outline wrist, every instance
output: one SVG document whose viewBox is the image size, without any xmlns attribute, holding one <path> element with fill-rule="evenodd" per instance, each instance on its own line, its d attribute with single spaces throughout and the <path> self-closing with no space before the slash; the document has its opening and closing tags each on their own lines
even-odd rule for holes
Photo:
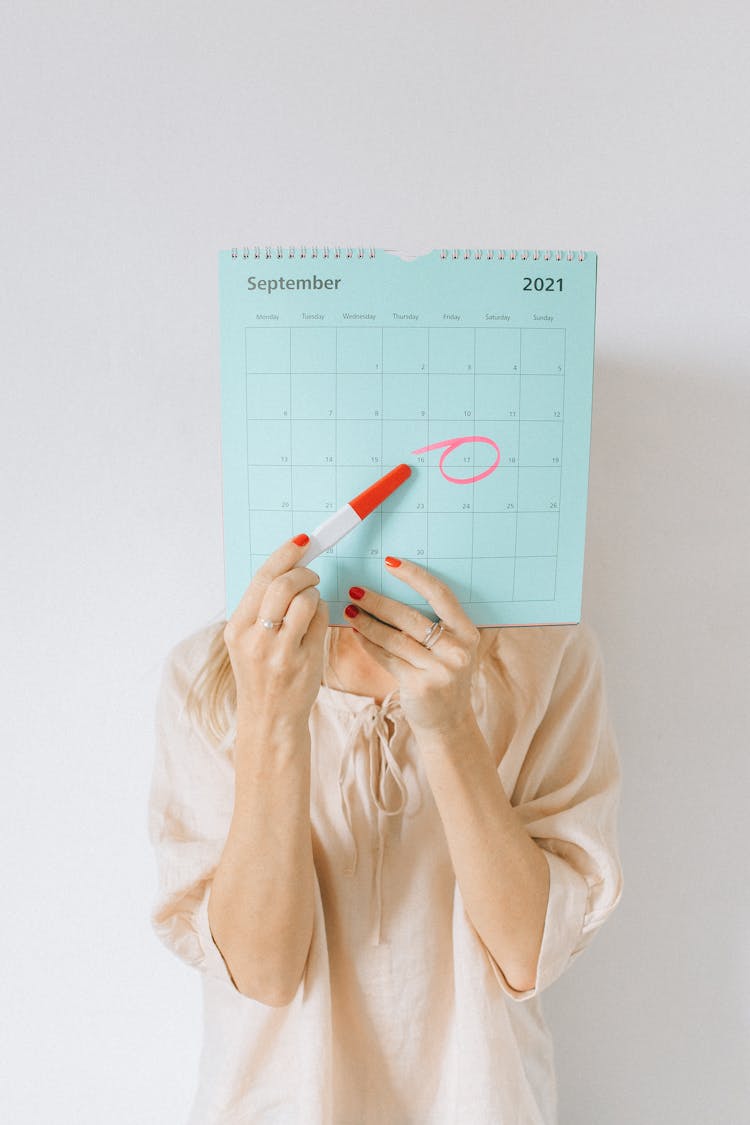
<svg viewBox="0 0 750 1125">
<path fill-rule="evenodd" d="M 465 744 L 467 740 L 475 737 L 480 732 L 474 710 L 470 705 L 464 712 L 453 713 L 445 718 L 444 722 L 433 722 L 429 724 L 409 723 L 415 738 L 422 748 L 448 749 Z"/>
<path fill-rule="evenodd" d="M 310 760 L 310 733 L 307 727 L 296 729 L 274 730 L 241 728 L 238 723 L 237 743 L 234 758 L 235 790 L 235 803 L 242 806 L 248 794 L 254 794 L 263 786 L 293 783 L 305 774 L 309 780 Z"/>
<path fill-rule="evenodd" d="M 259 755 L 263 757 L 283 755 L 288 752 L 295 753 L 310 747 L 310 730 L 307 716 L 257 714 L 253 712 L 244 712 L 239 710 L 237 720 L 237 744 L 241 755 L 255 757 Z"/>
</svg>

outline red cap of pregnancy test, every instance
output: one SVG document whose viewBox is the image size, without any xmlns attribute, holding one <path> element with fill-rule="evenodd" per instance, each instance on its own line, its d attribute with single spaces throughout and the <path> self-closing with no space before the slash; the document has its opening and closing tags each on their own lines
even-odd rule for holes
<svg viewBox="0 0 750 1125">
<path fill-rule="evenodd" d="M 411 475 L 411 469 L 407 464 L 402 463 L 389 472 L 354 498 L 348 502 L 350 506 L 362 520 L 368 515 L 390 495 L 401 484 Z"/>
</svg>

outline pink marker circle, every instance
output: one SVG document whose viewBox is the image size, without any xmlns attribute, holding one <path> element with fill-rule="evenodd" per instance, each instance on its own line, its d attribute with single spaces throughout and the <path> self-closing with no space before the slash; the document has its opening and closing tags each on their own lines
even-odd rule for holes
<svg viewBox="0 0 750 1125">
<path fill-rule="evenodd" d="M 423 453 L 444 447 L 439 463 L 440 470 L 445 479 L 453 483 L 462 484 L 473 483 L 490 475 L 499 465 L 501 457 L 499 447 L 495 441 L 489 437 L 477 435 L 471 435 L 438 442 L 411 451 L 415 454 Z M 482 472 L 474 476 L 466 478 L 457 478 L 447 473 L 444 468 L 444 462 L 447 456 L 461 445 L 469 442 L 481 442 L 491 445 L 496 451 L 496 456 L 492 465 Z"/>
</svg>

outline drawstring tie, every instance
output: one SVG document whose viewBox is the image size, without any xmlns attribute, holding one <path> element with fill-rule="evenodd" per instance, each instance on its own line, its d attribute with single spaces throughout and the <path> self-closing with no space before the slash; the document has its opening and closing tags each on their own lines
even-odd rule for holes
<svg viewBox="0 0 750 1125">
<path fill-rule="evenodd" d="M 377 811 L 378 838 L 375 869 L 375 894 L 376 912 L 371 933 L 370 944 L 378 946 L 381 942 L 382 903 L 382 871 L 385 841 L 384 837 L 385 817 L 400 814 L 406 806 L 408 792 L 401 770 L 392 752 L 387 721 L 393 721 L 394 737 L 397 725 L 391 717 L 402 710 L 396 688 L 385 697 L 381 706 L 373 705 L 363 708 L 354 715 L 341 759 L 338 780 L 341 807 L 353 844 L 353 858 L 351 864 L 343 870 L 346 875 L 353 876 L 357 870 L 358 852 L 356 839 L 352 826 L 348 776 L 355 769 L 354 756 L 358 740 L 363 736 L 369 753 L 369 788 L 373 803 Z M 390 774 L 402 796 L 397 807 L 388 807 L 386 796 L 386 782 Z"/>
</svg>

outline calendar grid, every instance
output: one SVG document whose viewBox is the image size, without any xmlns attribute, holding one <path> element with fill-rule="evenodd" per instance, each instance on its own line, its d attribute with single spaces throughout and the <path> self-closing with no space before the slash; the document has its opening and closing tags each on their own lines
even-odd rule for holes
<svg viewBox="0 0 750 1125">
<path fill-rule="evenodd" d="M 476 506 L 476 482 L 474 479 L 471 486 L 471 510 L 472 514 L 471 525 L 471 545 L 469 557 L 469 590 L 473 591 L 474 573 L 474 541 Z M 476 330 L 473 334 L 473 346 L 472 369 L 473 373 L 472 384 L 472 412 L 473 434 L 477 435 L 476 412 L 476 368 L 477 364 L 476 349 Z M 471 463 L 473 472 L 475 476 L 476 462 L 476 443 L 471 444 Z"/>
<path fill-rule="evenodd" d="M 521 393 L 523 369 L 523 333 L 519 334 L 518 383 L 517 412 L 517 432 L 516 485 L 516 491 L 514 511 L 514 555 L 512 585 L 512 592 L 515 597 L 516 583 L 516 567 L 518 556 L 518 520 L 520 497 L 520 459 L 521 425 L 522 410 L 521 405 Z"/>
<path fill-rule="evenodd" d="M 383 328 L 381 326 L 380 333 L 380 411 L 381 433 L 380 468 L 380 473 L 383 474 L 384 454 L 384 429 L 383 427 L 384 417 L 384 349 Z M 378 509 L 378 518 L 380 526 L 380 559 L 384 559 L 382 509 Z M 382 577 L 378 584 L 378 592 L 382 592 Z"/>
<path fill-rule="evenodd" d="M 249 411 L 248 390 L 248 367 L 247 334 L 245 331 L 244 338 L 244 375 L 242 383 L 242 390 L 244 411 L 244 415 L 246 419 L 250 417 Z M 251 559 L 253 555 L 253 544 L 252 519 L 248 519 L 247 526 L 248 550 L 248 555 Z M 252 507 L 250 476 L 249 471 L 245 478 L 245 489 L 246 495 L 248 512 Z"/>
<path fill-rule="evenodd" d="M 293 424 L 291 404 L 292 398 L 292 332 L 290 327 L 288 345 L 289 367 L 288 385 L 289 407 L 288 413 L 289 415 L 289 446 L 291 450 Z M 294 474 L 290 468 L 290 504 L 291 512 L 294 513 Z"/>
<path fill-rule="evenodd" d="M 428 327 L 426 340 L 427 348 L 427 379 L 426 406 L 427 416 L 428 420 L 432 418 L 430 407 L 430 380 L 431 364 L 430 341 L 430 331 Z M 430 474 L 427 472 L 426 503 L 426 510 L 428 514 L 431 510 L 430 495 Z M 430 567 L 429 533 L 425 542 L 425 566 L 429 571 Z"/>
<path fill-rule="evenodd" d="M 557 509 L 557 535 L 555 555 L 554 590 L 553 597 L 557 597 L 560 546 L 559 543 L 562 518 L 562 475 L 561 475 Z M 567 344 L 567 332 L 563 329 L 563 352 L 562 375 L 562 415 L 564 420 L 565 411 L 564 407 L 566 391 L 567 364 L 566 360 Z M 561 439 L 561 450 L 560 454 L 561 474 L 564 461 L 565 426 L 563 423 Z"/>
<path fill-rule="evenodd" d="M 334 344 L 335 348 L 335 357 L 334 402 L 338 404 L 339 384 L 339 375 L 338 358 L 339 354 L 338 339 L 338 328 L 335 328 Z M 338 424 L 334 428 L 334 465 L 338 466 Z M 342 498 L 338 493 L 338 481 L 337 479 L 336 498 L 337 506 L 341 506 L 347 500 Z M 334 555 L 339 553 L 334 547 Z"/>
<path fill-rule="evenodd" d="M 245 391 L 248 539 L 254 567 L 302 521 L 309 531 L 369 483 L 403 460 L 416 469 L 409 481 L 358 529 L 318 559 L 322 595 L 340 612 L 355 581 L 430 611 L 412 589 L 396 592 L 381 563 L 387 551 L 412 559 L 443 578 L 466 606 L 551 600 L 557 593 L 560 543 L 560 488 L 564 423 L 566 341 L 564 329 L 429 326 L 419 328 L 370 326 L 284 327 L 245 328 Z M 492 469 L 493 445 L 499 452 L 498 471 Z M 537 598 L 534 585 L 550 592 Z M 277 426 L 284 421 L 284 442 Z"/>
</svg>

